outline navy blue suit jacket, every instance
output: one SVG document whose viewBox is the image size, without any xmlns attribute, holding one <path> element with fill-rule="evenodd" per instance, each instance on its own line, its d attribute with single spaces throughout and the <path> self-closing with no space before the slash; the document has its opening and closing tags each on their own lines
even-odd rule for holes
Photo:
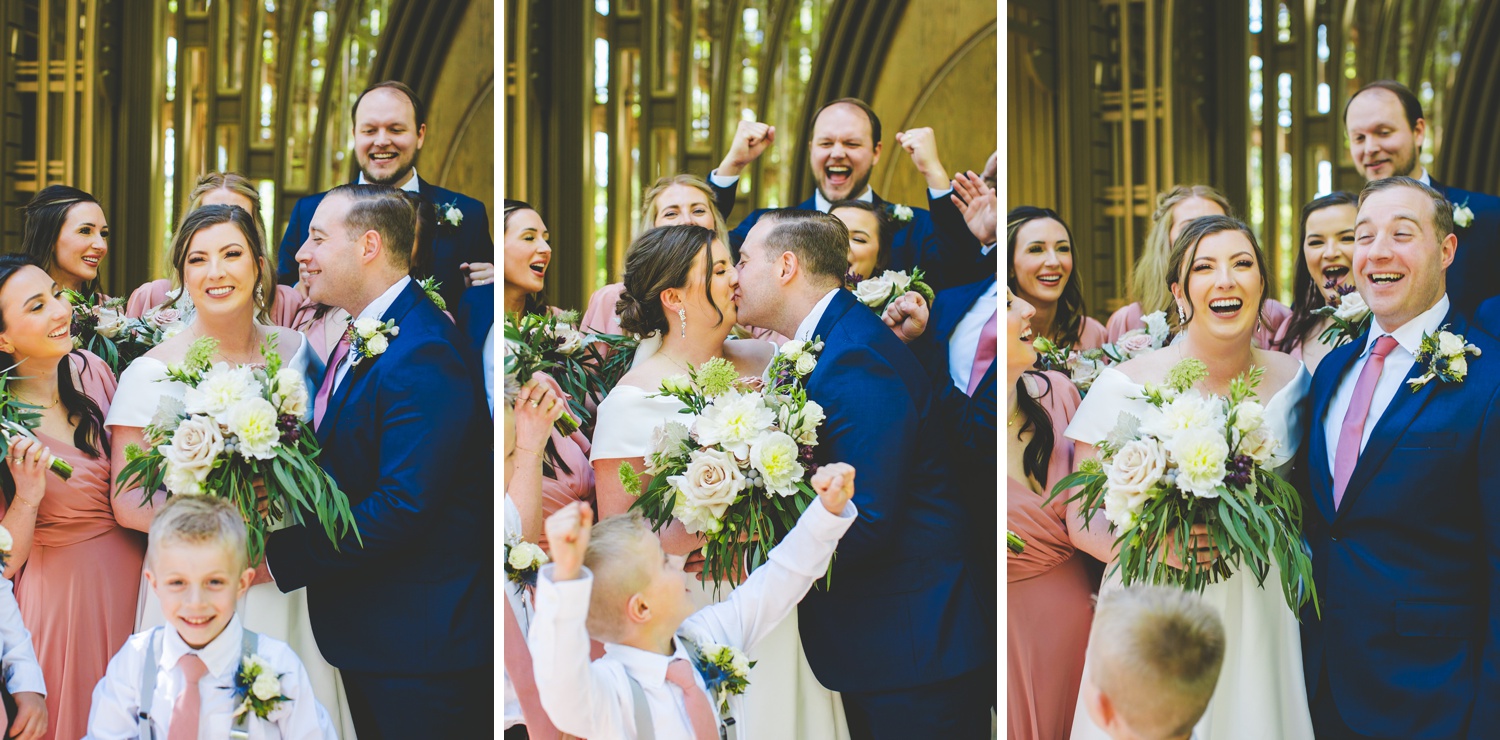
<svg viewBox="0 0 1500 740">
<path fill-rule="evenodd" d="M 456 326 L 413 283 L 404 288 L 382 318 L 400 327 L 385 353 L 353 366 L 333 393 L 317 436 L 322 448 L 320 463 L 348 496 L 363 545 L 346 535 L 337 551 L 319 527 L 293 526 L 270 534 L 266 557 L 282 592 L 307 587 L 312 627 L 324 658 L 341 669 L 370 672 L 419 674 L 457 671 L 491 664 L 494 620 L 493 545 L 493 423 L 487 411 L 478 358 Z"/>
<path fill-rule="evenodd" d="M 496 317 L 494 299 L 495 295 L 493 282 L 482 285 L 474 286 L 465 291 L 454 313 L 454 321 L 476 352 L 482 351 L 483 345 Z"/>
<path fill-rule="evenodd" d="M 441 294 L 449 306 L 457 305 L 465 288 L 464 276 L 459 264 L 477 262 L 494 263 L 494 248 L 485 207 L 475 199 L 431 184 L 418 177 L 420 196 L 434 205 L 437 217 L 437 232 L 433 240 L 433 275 L 442 285 Z M 311 219 L 327 192 L 302 197 L 295 204 L 278 248 L 278 283 L 294 286 L 298 281 L 297 252 L 307 239 Z M 444 218 L 443 206 L 455 202 L 464 216 L 457 227 L 452 225 Z"/>
<path fill-rule="evenodd" d="M 821 579 L 799 608 L 800 633 L 810 666 L 822 684 L 835 691 L 866 692 L 898 690 L 933 684 L 994 663 L 993 636 L 987 634 L 970 565 L 964 559 L 965 511 L 947 476 L 941 436 L 930 425 L 931 389 L 927 374 L 915 356 L 876 315 L 845 290 L 838 291 L 814 331 L 825 345 L 807 385 L 808 398 L 820 404 L 827 415 L 815 453 L 816 463 L 847 462 L 856 468 L 855 499 L 860 515 L 838 545 L 832 568 L 832 586 L 825 591 Z"/>
<path fill-rule="evenodd" d="M 1376 424 L 1359 458 L 1338 510 L 1334 509 L 1332 475 L 1324 424 L 1334 392 L 1366 346 L 1366 337 L 1334 349 L 1322 362 L 1312 383 L 1310 425 L 1303 453 L 1308 467 L 1304 531 L 1310 546 L 1322 613 L 1320 622 L 1309 605 L 1302 613 L 1303 659 L 1310 698 L 1326 675 L 1339 717 L 1361 735 L 1410 738 L 1493 737 L 1500 724 L 1500 491 L 1500 364 L 1500 342 L 1471 326 L 1458 311 L 1452 309 L 1445 321 L 1484 354 L 1469 358 L 1468 375 L 1460 384 L 1430 382 L 1415 392 L 1403 385 Z M 1418 363 L 1407 378 L 1419 376 L 1426 369 Z"/>
<path fill-rule="evenodd" d="M 1453 262 L 1446 272 L 1448 296 L 1455 307 L 1467 316 L 1472 316 L 1478 307 L 1484 300 L 1500 293 L 1500 247 L 1500 199 L 1492 195 L 1471 192 L 1448 186 L 1432 180 L 1433 188 L 1443 194 L 1455 207 L 1466 206 L 1472 211 L 1475 220 L 1467 227 L 1454 225 L 1458 239 L 1458 248 Z"/>
<path fill-rule="evenodd" d="M 894 233 L 892 241 L 887 269 L 909 271 L 915 267 L 922 267 L 926 281 L 935 291 L 969 282 L 996 273 L 996 249 L 985 255 L 979 242 L 968 229 L 961 212 L 948 197 L 928 201 L 932 211 L 912 207 L 913 218 Z M 749 214 L 730 232 L 731 246 L 737 258 L 740 246 L 761 215 L 771 209 L 757 209 Z M 726 216 L 732 212 L 735 202 L 736 188 L 721 188 L 714 184 L 717 208 Z M 816 195 L 795 207 L 802 210 L 816 210 Z M 873 202 L 883 205 L 888 203 L 872 192 Z"/>
</svg>

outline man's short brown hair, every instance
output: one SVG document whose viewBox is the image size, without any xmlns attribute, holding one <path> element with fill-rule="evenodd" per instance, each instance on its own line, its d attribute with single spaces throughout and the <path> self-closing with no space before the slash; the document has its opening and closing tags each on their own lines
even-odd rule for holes
<svg viewBox="0 0 1500 740">
<path fill-rule="evenodd" d="M 763 214 L 759 222 L 769 224 L 771 228 L 766 235 L 765 242 L 772 255 L 788 252 L 795 254 L 801 266 L 814 281 L 841 284 L 849 269 L 848 259 L 850 250 L 848 229 L 837 217 L 814 210 L 796 209 L 776 209 Z"/>
<path fill-rule="evenodd" d="M 375 231 L 381 238 L 383 248 L 388 255 L 392 265 L 405 272 L 409 272 L 416 227 L 416 212 L 401 190 L 385 185 L 363 184 L 345 184 L 333 188 L 327 195 L 349 198 L 351 203 L 345 218 L 348 235 L 352 240 L 369 231 Z"/>
<path fill-rule="evenodd" d="M 367 94 L 378 89 L 389 89 L 400 93 L 407 97 L 414 110 L 415 124 L 420 127 L 425 124 L 425 107 L 421 99 L 412 88 L 402 82 L 394 80 L 388 80 L 373 84 L 363 90 L 355 102 L 351 110 L 351 121 L 357 121 L 357 113 L 360 103 Z"/>
</svg>

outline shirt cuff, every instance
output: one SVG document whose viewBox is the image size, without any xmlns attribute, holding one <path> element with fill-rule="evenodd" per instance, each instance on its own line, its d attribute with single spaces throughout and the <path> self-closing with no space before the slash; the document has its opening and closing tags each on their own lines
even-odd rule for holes
<svg viewBox="0 0 1500 740">
<path fill-rule="evenodd" d="M 17 661 L 8 666 L 6 671 L 9 675 L 6 681 L 6 688 L 12 695 L 22 692 L 32 692 L 46 695 L 45 680 L 39 665 L 31 661 Z"/>
<path fill-rule="evenodd" d="M 995 243 L 987 244 L 982 247 L 982 255 L 988 256 L 997 246 L 997 242 Z"/>
<path fill-rule="evenodd" d="M 710 183 L 719 188 L 724 189 L 731 188 L 735 186 L 739 180 L 739 176 L 729 177 L 719 176 L 716 171 L 710 172 L 709 179 Z"/>
<path fill-rule="evenodd" d="M 954 193 L 954 189 L 951 187 L 942 191 L 938 191 L 929 187 L 928 192 L 930 200 L 938 200 L 946 198 Z"/>
<path fill-rule="evenodd" d="M 591 571 L 585 566 L 581 568 L 580 578 L 558 582 L 552 580 L 552 574 L 556 567 L 553 562 L 539 568 L 536 591 L 537 608 L 538 614 L 542 612 L 544 604 L 550 604 L 550 608 L 555 617 L 560 620 L 583 620 L 587 617 L 593 577 Z"/>
</svg>

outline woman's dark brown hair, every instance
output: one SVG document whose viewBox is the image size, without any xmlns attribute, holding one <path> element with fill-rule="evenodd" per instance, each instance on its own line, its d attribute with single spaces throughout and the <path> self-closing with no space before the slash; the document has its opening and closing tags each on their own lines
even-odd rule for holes
<svg viewBox="0 0 1500 740">
<path fill-rule="evenodd" d="M 1306 244 L 1308 219 L 1313 213 L 1329 207 L 1345 205 L 1358 209 L 1358 195 L 1350 192 L 1337 191 L 1315 199 L 1304 206 L 1301 213 L 1299 240 L 1299 253 L 1294 281 L 1294 299 L 1291 317 L 1287 320 L 1285 333 L 1278 349 L 1283 352 L 1289 352 L 1296 347 L 1302 345 L 1306 334 L 1319 323 L 1320 317 L 1311 312 L 1328 304 L 1318 280 L 1314 279 L 1307 265 L 1307 260 L 1301 256 L 1301 248 Z"/>
<path fill-rule="evenodd" d="M 1057 304 L 1053 322 L 1058 332 L 1054 340 L 1059 346 L 1070 348 L 1076 346 L 1080 340 L 1086 314 L 1086 310 L 1076 260 Z M 1007 256 L 1006 269 L 1009 274 L 1007 283 L 1012 293 L 1020 294 L 1014 267 L 1019 231 L 1029 222 L 1040 219 L 1052 219 L 1063 227 L 1070 245 L 1074 243 L 1069 227 L 1055 210 L 1031 206 L 1020 206 L 1007 213 Z M 1044 331 L 1050 338 L 1054 327 L 1045 327 Z"/>
<path fill-rule="evenodd" d="M 892 216 L 888 208 L 866 201 L 849 199 L 832 203 L 828 212 L 832 215 L 836 210 L 848 208 L 864 211 L 873 214 L 877 221 L 877 232 L 874 237 L 878 240 L 876 261 L 871 275 L 862 276 L 868 278 L 877 275 L 884 271 L 889 263 L 891 242 L 900 225 Z"/>
<path fill-rule="evenodd" d="M 69 213 L 73 207 L 82 203 L 92 203 L 98 206 L 98 201 L 89 193 L 64 185 L 51 185 L 38 192 L 22 209 L 24 220 L 21 250 L 32 263 L 49 272 L 56 262 L 56 246 Z M 97 278 L 84 286 L 80 292 L 85 295 L 92 295 L 98 291 Z"/>
<path fill-rule="evenodd" d="M 670 326 L 661 303 L 661 293 L 666 290 L 685 287 L 696 257 L 710 249 L 716 237 L 713 231 L 694 224 L 683 224 L 654 228 L 643 233 L 632 245 L 627 253 L 623 281 L 625 289 L 615 307 L 622 330 L 640 336 L 666 331 Z M 724 315 L 710 293 L 714 266 L 709 258 L 705 262 L 703 286 L 704 294 L 719 316 L 719 323 L 724 322 Z"/>
<path fill-rule="evenodd" d="M 511 216 L 522 211 L 531 211 L 539 214 L 534 207 L 524 201 L 505 199 L 503 209 L 502 231 L 507 230 Z M 544 313 L 549 307 L 541 292 L 527 295 L 524 301 L 523 314 L 537 314 Z"/>
<path fill-rule="evenodd" d="M 217 225 L 227 223 L 233 224 L 243 235 L 251 255 L 255 262 L 256 276 L 256 289 L 253 296 L 256 318 L 262 323 L 271 324 L 270 309 L 275 297 L 274 273 L 266 268 L 269 264 L 256 222 L 252 215 L 237 205 L 214 205 L 201 206 L 185 216 L 174 237 L 170 254 L 170 260 L 179 285 L 186 285 L 184 277 L 186 260 L 192 240 L 199 231 Z M 184 290 L 167 305 L 174 305 L 188 292 Z"/>
</svg>

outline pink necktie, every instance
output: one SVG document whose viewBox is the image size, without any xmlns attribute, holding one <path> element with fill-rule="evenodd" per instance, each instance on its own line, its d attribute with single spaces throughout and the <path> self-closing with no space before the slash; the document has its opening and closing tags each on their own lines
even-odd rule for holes
<svg viewBox="0 0 1500 740">
<path fill-rule="evenodd" d="M 979 385 L 984 375 L 992 365 L 996 355 L 998 308 L 991 316 L 983 328 L 979 339 L 972 367 L 966 395 L 972 396 Z"/>
<path fill-rule="evenodd" d="M 199 725 L 201 701 L 199 683 L 207 671 L 207 667 L 198 655 L 190 653 L 183 656 L 177 663 L 183 675 L 184 689 L 174 702 L 168 733 L 168 740 L 197 740 L 199 735 Z M 142 697 L 142 702 L 149 704 L 151 697 Z"/>
<path fill-rule="evenodd" d="M 528 737 L 538 740 L 557 740 L 561 735 L 542 708 L 535 680 L 532 661 L 524 634 L 514 613 L 507 602 L 499 606 L 504 612 L 504 667 L 518 698 Z"/>
<path fill-rule="evenodd" d="M 696 740 L 718 740 L 718 727 L 715 713 L 710 706 L 706 693 L 694 680 L 695 669 L 688 660 L 680 658 L 670 662 L 666 675 L 667 680 L 681 689 Z"/>
<path fill-rule="evenodd" d="M 1358 459 L 1365 425 L 1376 386 L 1380 377 L 1386 357 L 1399 344 L 1393 337 L 1386 335 L 1377 339 L 1369 357 L 1358 377 L 1351 401 L 1342 423 L 1333 466 L 1334 482 L 1333 500 L 1337 510 Z"/>
<path fill-rule="evenodd" d="M 314 430 L 319 427 L 327 409 L 329 399 L 334 386 L 338 368 L 349 352 L 351 345 L 350 334 L 346 331 L 334 349 L 327 366 L 327 370 L 314 400 Z"/>
</svg>

